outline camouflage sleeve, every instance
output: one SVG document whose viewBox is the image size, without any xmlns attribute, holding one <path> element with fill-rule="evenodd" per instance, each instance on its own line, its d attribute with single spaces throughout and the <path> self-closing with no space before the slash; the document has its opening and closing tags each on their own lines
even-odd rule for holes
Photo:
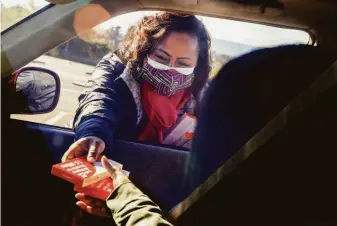
<svg viewBox="0 0 337 226">
<path fill-rule="evenodd" d="M 167 226 L 172 225 L 168 221 L 164 220 L 161 209 L 151 200 L 136 187 L 136 186 L 129 182 L 121 185 L 114 191 L 107 202 L 107 207 L 111 210 L 113 219 L 118 226 L 133 226 L 137 225 L 158 226 Z"/>
</svg>

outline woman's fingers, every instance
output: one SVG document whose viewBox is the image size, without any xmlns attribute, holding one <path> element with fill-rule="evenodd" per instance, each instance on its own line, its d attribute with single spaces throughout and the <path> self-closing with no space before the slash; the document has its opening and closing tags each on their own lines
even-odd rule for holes
<svg viewBox="0 0 337 226">
<path fill-rule="evenodd" d="M 63 162 L 70 160 L 76 157 L 76 153 L 82 152 L 81 151 L 82 149 L 81 144 L 83 141 L 83 139 L 81 139 L 77 141 L 72 144 L 63 156 L 61 160 Z"/>
<path fill-rule="evenodd" d="M 104 151 L 105 146 L 103 141 L 94 139 L 90 142 L 88 156 L 87 155 L 87 160 L 92 163 L 93 163 L 97 160 L 98 160 L 99 155 Z"/>
<path fill-rule="evenodd" d="M 83 156 L 87 153 L 88 153 L 87 160 L 92 163 L 93 163 L 98 160 L 99 155 L 103 152 L 105 148 L 105 144 L 103 140 L 97 137 L 86 137 L 80 139 L 72 144 L 62 158 L 62 162 L 64 162 L 70 160 L 74 158 Z"/>
<path fill-rule="evenodd" d="M 92 142 L 90 145 L 90 148 L 88 153 L 87 160 L 92 163 L 94 163 L 96 159 L 97 153 L 97 151 L 96 142 Z"/>
</svg>

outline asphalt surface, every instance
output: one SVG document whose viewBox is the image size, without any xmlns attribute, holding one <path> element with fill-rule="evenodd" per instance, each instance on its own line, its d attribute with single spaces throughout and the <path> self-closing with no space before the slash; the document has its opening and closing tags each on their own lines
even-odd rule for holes
<svg viewBox="0 0 337 226">
<path fill-rule="evenodd" d="M 66 127 L 67 124 L 71 126 L 78 104 L 78 97 L 82 91 L 84 87 L 81 85 L 84 85 L 90 76 L 91 72 L 95 69 L 93 66 L 81 64 L 73 62 L 47 56 L 42 56 L 25 66 L 31 66 L 44 68 L 49 69 L 55 72 L 60 77 L 61 85 L 61 92 L 59 102 L 55 110 L 50 113 L 45 114 L 31 115 L 12 115 L 11 118 L 21 120 L 32 122 L 39 123 L 61 127 Z"/>
</svg>

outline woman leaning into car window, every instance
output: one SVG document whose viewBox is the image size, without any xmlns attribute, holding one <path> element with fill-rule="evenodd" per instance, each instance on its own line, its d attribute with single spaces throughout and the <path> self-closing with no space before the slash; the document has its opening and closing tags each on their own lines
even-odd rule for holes
<svg viewBox="0 0 337 226">
<path fill-rule="evenodd" d="M 195 115 L 195 107 L 202 94 L 207 82 L 210 69 L 210 39 L 207 31 L 202 22 L 192 15 L 165 12 L 142 18 L 136 27 L 130 29 L 123 43 L 121 49 L 104 57 L 98 64 L 86 86 L 84 93 L 79 97 L 80 104 L 75 116 L 74 123 L 76 141 L 63 156 L 62 161 L 67 160 L 87 154 L 88 161 L 93 162 L 99 159 L 104 150 L 111 150 L 113 140 L 117 138 L 127 140 L 139 140 L 159 144 L 163 142 L 163 133 L 176 123 L 177 118 L 185 112 Z M 123 199 L 139 199 L 142 206 L 134 209 L 144 209 L 144 216 L 151 216 L 144 222 L 153 222 L 149 225 L 167 225 L 161 222 L 158 207 L 131 184 L 121 186 L 112 193 L 114 200 L 125 196 L 121 194 L 130 194 Z M 86 211 L 100 216 L 109 215 L 98 206 L 93 205 L 90 197 L 85 197 L 81 194 L 77 194 L 77 198 L 81 201 L 76 204 Z M 108 205 L 116 222 L 120 221 L 129 222 L 132 214 L 127 211 L 125 216 Z M 154 209 L 154 215 L 147 213 Z M 144 218 L 141 213 L 138 218 Z M 144 205 L 143 200 L 149 206 Z M 117 203 L 126 203 L 122 201 Z"/>
<path fill-rule="evenodd" d="M 92 163 L 105 150 L 111 150 L 113 139 L 136 140 L 145 141 L 159 144 L 163 142 L 163 133 L 175 124 L 177 118 L 185 112 L 195 115 L 195 107 L 206 84 L 210 70 L 210 40 L 207 30 L 201 21 L 192 15 L 181 14 L 177 13 L 165 12 L 143 17 L 135 28 L 128 32 L 121 49 L 104 57 L 98 64 L 86 86 L 84 93 L 79 97 L 80 104 L 75 116 L 74 123 L 76 141 L 63 156 L 63 161 L 89 153 L 87 159 Z"/>
</svg>

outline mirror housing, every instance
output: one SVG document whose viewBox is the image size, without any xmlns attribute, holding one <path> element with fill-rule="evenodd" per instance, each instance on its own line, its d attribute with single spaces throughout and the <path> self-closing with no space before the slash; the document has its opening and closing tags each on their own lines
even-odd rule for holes
<svg viewBox="0 0 337 226">
<path fill-rule="evenodd" d="M 60 95 L 60 80 L 58 75 L 54 72 L 50 70 L 42 68 L 36 67 L 26 67 L 21 69 L 13 74 L 13 81 L 15 88 L 15 95 L 14 102 L 15 106 L 14 114 L 41 114 L 48 113 L 54 110 L 58 103 Z"/>
</svg>

